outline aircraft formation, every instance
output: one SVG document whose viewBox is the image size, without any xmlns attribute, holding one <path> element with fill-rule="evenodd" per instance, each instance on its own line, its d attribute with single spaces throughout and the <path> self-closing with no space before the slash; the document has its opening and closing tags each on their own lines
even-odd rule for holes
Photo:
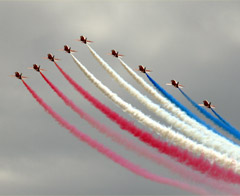
<svg viewBox="0 0 240 196">
<path fill-rule="evenodd" d="M 171 85 L 175 87 L 176 88 L 183 88 L 184 86 L 180 84 L 179 83 L 179 82 L 175 80 L 171 80 L 171 83 L 166 83 L 166 85 Z M 199 106 L 204 106 L 207 108 L 215 108 L 215 106 L 211 104 L 212 103 L 207 100 L 203 100 L 203 104 L 199 104 Z M 59 49 L 60 51 L 64 51 L 67 53 L 72 53 L 77 52 L 76 50 L 72 50 L 68 45 L 64 45 L 64 47 L 63 49 Z M 119 52 L 113 49 L 112 48 L 111 53 L 106 53 L 109 55 L 111 55 L 117 58 L 124 56 L 125 55 L 119 54 Z M 53 62 L 56 61 L 60 60 L 50 53 L 47 56 L 42 58 L 47 59 Z M 80 41 L 85 44 L 94 42 L 87 39 L 85 36 L 80 36 L 80 39 L 75 39 L 78 41 Z M 149 72 L 153 72 L 152 71 L 141 65 L 139 65 L 137 71 L 139 71 L 143 73 Z M 15 75 L 10 75 L 11 77 L 15 77 L 21 80 L 26 78 L 28 77 L 22 76 L 23 75 L 18 72 L 15 72 Z M 41 71 L 45 71 L 45 69 L 40 69 L 40 66 L 36 65 L 38 64 L 33 64 L 33 67 L 28 69 L 33 69 L 39 72 Z"/>
<path fill-rule="evenodd" d="M 136 98 L 137 96 L 139 101 L 141 98 L 141 103 L 142 103 L 153 111 L 157 111 L 156 114 L 160 116 L 168 123 L 176 127 L 175 128 L 185 130 L 181 131 L 188 137 L 182 136 L 177 135 L 179 134 L 170 134 L 166 137 L 170 142 L 172 138 L 174 142 L 176 140 L 179 144 L 177 145 L 187 149 L 192 149 L 189 151 L 198 154 L 204 154 L 207 158 L 212 157 L 215 159 L 216 156 L 217 163 L 220 163 L 221 167 L 223 164 L 226 168 L 234 166 L 235 162 L 231 162 L 228 160 L 233 160 L 225 157 L 222 158 L 219 154 L 212 154 L 212 151 L 208 151 L 205 147 L 197 148 L 191 148 L 195 141 L 202 143 L 208 147 L 215 148 L 219 150 L 219 152 L 224 153 L 226 152 L 226 149 L 231 149 L 227 147 L 230 146 L 235 145 L 230 142 L 225 140 L 227 146 L 221 145 L 224 146 L 218 149 L 218 140 L 220 142 L 224 140 L 217 138 L 214 136 L 211 142 L 206 141 L 206 137 L 202 135 L 206 134 L 207 136 L 205 129 L 209 128 L 202 123 L 205 127 L 198 130 L 202 134 L 195 133 L 194 123 L 189 123 L 189 119 L 185 116 L 183 116 L 179 113 L 177 117 L 172 117 L 172 115 L 157 108 L 153 102 L 147 100 L 148 98 L 144 96 L 140 96 L 136 90 L 132 89 L 131 85 L 128 84 L 123 87 L 129 92 L 134 92 Z M 137 120 L 145 123 L 149 128 L 153 130 L 154 128 L 157 134 L 164 133 L 160 131 L 163 129 L 165 131 L 167 129 L 167 133 L 172 131 L 171 128 L 161 128 L 164 127 L 159 124 L 149 117 L 143 114 L 132 106 L 131 107 L 126 103 L 127 107 L 123 106 L 123 108 L 129 107 L 128 109 L 130 114 Z M 42 76 L 53 89 L 55 89 L 54 91 L 58 92 L 57 94 L 64 99 L 66 103 L 70 103 L 70 101 L 55 87 L 53 85 L 43 74 L 42 72 L 47 70 L 40 68 L 41 66 L 37 64 L 33 64 L 33 66 L 27 69 L 32 69 L 40 73 Z M 69 79 L 69 77 L 59 66 L 56 62 L 61 59 L 55 58 L 54 54 L 49 53 L 44 59 L 46 59 L 54 63 L 58 68 L 63 75 L 74 87 L 80 91 L 84 91 L 77 87 L 72 79 Z M 193 168 L 204 173 L 206 168 L 210 171 L 207 172 L 212 173 L 210 172 L 214 171 L 208 168 L 213 166 L 209 165 L 208 166 L 208 162 L 202 162 L 197 159 L 193 159 L 195 160 L 189 165 Z M 89 79 L 87 72 L 84 68 L 80 68 L 81 66 L 85 67 L 70 53 L 78 52 L 67 45 L 64 45 L 63 49 L 58 49 L 72 55 L 71 56 L 80 69 L 85 70 L 84 73 Z M 175 157 L 184 157 L 185 160 L 193 160 L 190 155 L 186 156 L 185 152 L 181 151 L 177 153 L 172 154 L 172 147 L 167 147 L 168 150 L 164 153 Z M 27 78 L 18 72 L 14 72 L 16 73 L 10 77 L 15 77 L 23 82 L 28 89 L 34 96 L 36 98 L 37 95 L 31 89 L 25 82 L 24 79 Z M 215 107 L 212 103 L 207 100 L 203 100 L 203 103 L 199 104 L 196 104 L 200 110 L 205 110 L 199 106 L 203 106 L 207 108 L 212 110 L 213 112 L 217 116 L 215 111 L 213 110 Z M 157 141 L 149 135 L 147 135 L 147 140 L 143 142 L 150 144 L 152 147 L 161 149 L 159 141 Z M 125 125 L 125 121 L 123 122 L 121 118 L 115 119 L 117 115 L 114 115 L 114 117 L 107 116 L 114 121 L 118 122 L 121 128 L 123 127 L 129 127 L 129 132 L 133 133 L 133 128 L 130 124 L 127 126 Z M 102 59 L 96 53 L 88 44 L 89 51 L 90 50 L 95 58 L 98 58 L 98 62 L 110 73 L 111 67 L 107 69 L 108 65 L 103 65 L 104 63 Z M 149 79 L 148 72 L 153 72 L 142 65 L 138 65 L 136 71 L 140 71 L 146 75 L 153 85 L 158 89 L 154 82 Z M 172 79 L 170 83 L 165 83 L 178 89 L 184 94 L 186 94 L 180 89 L 184 87 L 179 81 Z M 117 50 L 112 49 L 108 55 L 111 55 L 117 59 L 118 57 L 123 66 L 124 62 L 120 58 L 125 55 L 119 54 Z M 93 41 L 88 40 L 85 36 L 80 36 L 80 38 L 76 40 L 85 44 L 92 43 Z M 93 75 L 91 80 L 99 89 L 107 89 L 101 86 L 101 82 L 97 82 L 97 79 L 93 79 Z M 50 113 L 51 113 L 56 117 L 57 121 L 61 122 L 62 125 L 66 123 L 66 121 L 61 121 L 58 115 L 54 115 L 54 113 L 49 109 Z M 234 132 L 234 128 L 230 127 L 230 125 L 219 117 L 223 122 L 228 129 Z M 237 148 L 232 150 L 233 151 L 229 150 L 229 157 L 235 157 L 234 153 Z M 91 98 L 88 98 L 93 101 L 96 108 L 97 105 L 103 107 L 103 106 L 96 101 Z M 120 101 L 116 98 L 114 102 L 118 102 L 122 105 L 125 105 L 124 101 Z M 222 172 L 226 172 L 222 175 L 225 176 L 230 175 L 227 170 L 222 170 Z M 114 79 L 118 78 L 113 70 L 111 75 Z M 49 107 L 43 102 L 39 103 L 43 105 L 47 111 Z M 74 104 L 71 103 L 74 111 L 79 111 Z M 180 107 L 175 102 L 168 98 L 173 103 L 183 111 L 185 111 Z M 121 82 L 118 82 L 122 84 L 125 82 L 124 79 L 117 79 Z M 182 115 L 187 115 L 189 118 L 195 118 L 188 113 Z M 135 79 L 140 76 L 133 71 Z M 105 108 L 99 109 L 103 112 L 109 110 Z M 199 163 L 203 165 L 203 169 L 199 169 Z M 153 91 L 148 91 L 151 95 L 155 95 Z M 190 125 L 185 125 L 184 118 Z M 188 135 L 190 139 L 193 135 L 193 141 L 189 140 Z M 134 131 L 139 131 L 138 128 L 134 128 Z M 145 135 L 143 134 L 135 134 L 138 136 Z M 109 97 L 114 97 L 113 95 L 109 94 Z M 66 124 L 65 128 L 66 127 L 72 127 Z M 161 93 L 166 97 L 167 97 L 165 93 Z M 170 104 L 165 104 L 168 108 Z M 85 94 L 86 92 L 82 92 L 80 93 Z M 203 158 L 201 156 L 199 159 L 200 160 Z M 140 82 L 141 84 L 141 80 L 136 80 Z M 89 95 L 85 97 L 90 97 L 90 95 Z M 190 161 L 186 161 L 187 164 Z M 213 172 L 213 176 L 216 174 Z M 233 177 L 229 177 L 230 180 Z M 215 139 L 217 142 L 214 142 Z M 110 114 L 113 112 L 109 112 Z M 204 140 L 205 142 L 201 142 Z M 240 183 L 240 177 L 239 180 Z"/>
</svg>

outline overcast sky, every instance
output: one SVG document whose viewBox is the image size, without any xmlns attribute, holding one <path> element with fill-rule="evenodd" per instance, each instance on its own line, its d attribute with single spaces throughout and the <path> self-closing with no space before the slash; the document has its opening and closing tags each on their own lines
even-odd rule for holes
<svg viewBox="0 0 240 196">
<path fill-rule="evenodd" d="M 8 77 L 17 70 L 30 78 L 25 80 L 43 99 L 65 118 L 84 132 L 126 158 L 156 174 L 179 180 L 183 179 L 163 167 L 156 164 L 125 149 L 99 133 L 73 112 L 54 94 L 38 73 L 27 69 L 34 63 L 40 64 L 42 68 L 47 69 L 46 76 L 53 82 L 79 106 L 91 115 L 126 137 L 136 141 L 133 137 L 125 133 L 86 101 L 68 84 L 52 63 L 42 58 L 50 52 L 60 58 L 59 65 L 94 96 L 117 112 L 133 122 L 140 127 L 147 129 L 118 108 L 95 87 L 82 73 L 74 63 L 69 55 L 56 50 L 67 44 L 79 52 L 74 55 L 101 81 L 125 100 L 155 119 L 161 121 L 119 86 L 99 65 L 92 56 L 85 45 L 74 40 L 84 35 L 94 42 L 91 46 L 128 82 L 138 89 L 145 95 L 150 96 L 136 83 L 115 58 L 105 54 L 114 48 L 124 55 L 124 61 L 134 69 L 141 64 L 152 70 L 151 76 L 178 99 L 193 111 L 201 117 L 182 96 L 176 89 L 163 85 L 173 79 L 180 81 L 185 86 L 184 91 L 198 103 L 205 99 L 211 100 L 216 107 L 216 111 L 236 127 L 240 128 L 239 117 L 240 103 L 239 83 L 240 41 L 240 2 L 234 1 L 62 1 L 44 1 L 40 2 L 26 1 L 0 1 L 1 44 L 0 51 L 1 61 L 0 84 L 1 93 L 0 102 L 0 194 L 77 194 L 100 195 L 114 194 L 123 195 L 129 194 L 167 195 L 191 194 L 172 187 L 155 183 L 133 174 L 110 160 L 74 137 L 56 123 L 37 103 L 19 80 Z M 147 78 L 139 73 L 147 82 Z"/>
</svg>

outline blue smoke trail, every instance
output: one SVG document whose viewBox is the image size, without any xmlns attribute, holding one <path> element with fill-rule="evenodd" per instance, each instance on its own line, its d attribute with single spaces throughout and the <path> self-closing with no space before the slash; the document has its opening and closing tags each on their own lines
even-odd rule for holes
<svg viewBox="0 0 240 196">
<path fill-rule="evenodd" d="M 233 127 L 229 127 L 228 125 L 224 123 L 220 120 L 214 117 L 213 115 L 203 108 L 196 103 L 188 96 L 179 88 L 178 88 L 179 90 L 192 105 L 198 110 L 207 118 L 211 120 L 213 122 L 218 126 L 222 128 L 229 133 L 239 140 L 240 140 L 240 132 Z"/>
<path fill-rule="evenodd" d="M 207 124 L 202 120 L 194 114 L 188 109 L 184 106 L 170 94 L 155 81 L 146 73 L 145 73 L 148 78 L 153 85 L 169 100 L 173 103 L 183 111 L 189 116 L 194 119 L 198 122 L 202 124 L 209 129 L 210 129 L 214 130 L 213 129 L 210 125 Z M 215 131 L 216 133 L 218 132 L 216 131 Z"/>
<path fill-rule="evenodd" d="M 224 119 L 212 108 L 210 108 L 215 115 L 224 123 L 230 127 L 233 128 L 233 126 Z"/>
<path fill-rule="evenodd" d="M 155 81 L 146 73 L 145 73 L 148 78 L 153 85 L 170 101 L 173 103 L 188 115 L 192 118 L 214 132 L 215 133 L 225 138 L 235 144 L 234 142 L 224 136 L 215 129 L 206 123 L 194 114 L 187 108 L 183 105 L 170 94 L 164 89 Z M 178 89 L 183 93 L 180 88 Z M 185 96 L 189 98 L 189 102 L 190 100 L 191 99 L 187 96 Z M 239 140 L 240 136 L 240 134 L 238 137 Z M 198 106 L 197 103 L 196 105 Z M 202 109 L 204 108 L 199 108 Z"/>
</svg>

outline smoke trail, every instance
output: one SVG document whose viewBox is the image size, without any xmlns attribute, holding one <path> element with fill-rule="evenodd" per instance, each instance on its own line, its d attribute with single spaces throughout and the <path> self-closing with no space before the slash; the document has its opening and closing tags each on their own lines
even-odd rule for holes
<svg viewBox="0 0 240 196">
<path fill-rule="evenodd" d="M 230 168 L 234 169 L 237 173 L 240 173 L 239 168 L 239 163 L 234 160 L 227 157 L 226 156 L 207 148 L 206 147 L 191 140 L 185 137 L 178 133 L 176 133 L 169 128 L 166 127 L 158 123 L 152 119 L 145 115 L 140 111 L 134 108 L 128 103 L 124 101 L 114 93 L 112 92 L 91 74 L 71 53 L 71 55 L 74 61 L 82 71 L 95 86 L 97 87 L 108 97 L 116 104 L 121 107 L 124 111 L 129 113 L 130 115 L 143 124 L 158 133 L 158 132 L 165 138 L 177 145 L 189 150 L 194 153 L 198 155 L 204 155 L 206 158 L 219 164 L 226 168 Z M 182 157 L 178 157 L 179 159 L 184 158 Z M 217 171 L 215 169 L 215 171 L 213 173 Z M 200 161 L 199 163 L 196 164 L 200 164 Z"/>
<path fill-rule="evenodd" d="M 216 132 L 216 130 L 215 130 L 210 126 L 203 121 L 194 114 L 187 108 L 178 101 L 170 94 L 163 88 L 154 80 L 146 73 L 145 73 L 150 82 L 154 85 L 156 89 L 162 93 L 170 102 L 174 104 L 183 111 L 189 116 L 202 124 L 208 128 Z M 220 134 L 219 132 L 218 134 Z"/>
<path fill-rule="evenodd" d="M 188 109 L 179 102 L 162 88 L 146 73 L 147 76 L 157 89 L 159 89 L 166 97 L 170 99 L 170 101 L 169 101 L 164 97 L 159 94 L 156 90 L 149 85 L 131 69 L 124 61 L 119 58 L 118 58 L 123 67 L 127 70 L 130 75 L 149 93 L 157 100 L 160 102 L 163 107 L 170 111 L 177 116 L 177 117 L 193 127 L 195 127 L 200 134 L 204 133 L 204 135 L 208 138 L 213 138 L 216 143 L 216 139 L 221 145 L 226 142 L 227 142 L 231 144 L 233 147 L 232 141 L 230 141 L 224 136 L 216 130 L 209 125 L 207 124 L 199 118 Z M 181 106 L 178 109 L 174 104 L 175 102 L 177 106 Z M 207 128 L 211 129 L 214 133 L 210 132 Z M 206 141 L 205 139 L 206 143 L 213 142 L 211 141 Z M 179 110 L 182 109 L 183 111 Z M 221 137 L 218 136 L 223 136 Z M 227 139 L 228 141 L 225 140 Z"/>
<path fill-rule="evenodd" d="M 212 108 L 210 108 L 212 111 L 219 119 L 220 120 L 228 126 L 231 127 L 233 126 L 231 125 L 222 117 Z"/>
<path fill-rule="evenodd" d="M 197 187 L 190 186 L 186 184 L 173 180 L 155 175 L 140 167 L 127 160 L 111 150 L 100 143 L 92 139 L 92 138 L 85 134 L 81 132 L 74 126 L 70 124 L 65 120 L 58 114 L 39 97 L 26 83 L 23 79 L 22 81 L 23 83 L 28 90 L 36 100 L 54 119 L 62 126 L 67 129 L 76 137 L 82 141 L 87 143 L 87 144 L 115 162 L 136 174 L 143 177 L 156 182 L 166 184 L 177 187 L 183 190 L 190 191 L 199 194 L 203 195 L 208 194 L 206 191 L 201 189 Z"/>
<path fill-rule="evenodd" d="M 126 148 L 130 150 L 134 151 L 143 156 L 153 161 L 158 164 L 162 165 L 167 168 L 171 170 L 173 171 L 171 172 L 177 173 L 186 178 L 208 185 L 212 186 L 218 189 L 220 189 L 226 192 L 232 191 L 227 188 L 229 187 L 223 187 L 219 186 L 219 183 L 202 176 L 202 175 L 195 173 L 176 163 L 171 160 L 170 160 L 151 152 L 151 151 L 134 143 L 128 139 L 115 132 L 98 121 L 86 113 L 77 106 L 54 85 L 44 74 L 40 72 L 40 73 L 43 78 L 56 93 L 64 102 L 67 105 L 72 108 L 75 112 L 79 114 L 79 116 L 87 121 L 90 125 L 94 127 L 103 134 L 104 134 L 109 137 L 114 141 L 122 145 Z"/>
<path fill-rule="evenodd" d="M 191 167 L 196 170 L 200 171 L 202 173 L 207 174 L 217 179 L 222 179 L 228 182 L 240 183 L 240 176 L 235 174 L 230 170 L 226 170 L 214 164 L 212 164 L 207 160 L 202 157 L 196 157 L 192 154 L 187 151 L 188 150 L 183 150 L 173 145 L 169 145 L 167 142 L 163 142 L 156 139 L 149 133 L 138 128 L 134 124 L 120 116 L 108 107 L 103 104 L 92 96 L 79 85 L 66 73 L 63 70 L 56 62 L 54 62 L 56 66 L 62 74 L 77 91 L 86 99 L 110 119 L 119 125 L 122 129 L 127 131 L 135 136 L 145 143 L 156 149 L 160 152 L 168 155 L 174 158 L 179 162 Z"/>
<path fill-rule="evenodd" d="M 179 102 L 170 94 L 164 89 L 155 81 L 146 73 L 145 73 L 148 78 L 153 85 L 167 98 L 173 103 L 179 107 L 179 108 L 187 113 L 190 112 L 188 109 Z M 179 88 L 178 88 L 180 91 L 192 104 L 193 105 L 202 112 L 204 112 L 204 109 L 200 107 L 192 100 Z M 213 130 L 216 134 L 216 130 L 214 129 L 210 129 Z M 226 129 L 226 127 L 224 124 L 222 128 L 225 127 Z M 219 119 L 214 118 L 217 120 Z M 219 133 L 218 133 L 219 135 L 221 134 Z M 207 113 L 207 111 L 205 112 Z M 207 115 L 209 114 L 205 114 Z"/>
<path fill-rule="evenodd" d="M 177 118 L 169 113 L 165 110 L 161 108 L 156 104 L 152 102 L 152 101 L 142 94 L 118 75 L 89 45 L 87 45 L 89 49 L 92 54 L 104 69 L 123 87 L 132 95 L 137 99 L 150 110 L 155 113 L 164 120 L 176 129 L 180 130 L 184 135 L 217 151 L 225 154 L 231 158 L 238 159 L 240 159 L 239 155 L 238 151 L 239 153 L 240 148 L 232 143 L 221 137 L 218 137 L 215 133 L 214 135 L 210 133 L 207 131 L 203 132 L 181 121 Z M 217 137 L 218 139 L 215 138 Z"/>
<path fill-rule="evenodd" d="M 172 164 L 171 162 L 166 159 L 162 158 L 146 149 L 136 145 L 126 138 L 123 137 L 119 134 L 115 132 L 99 122 L 89 115 L 82 110 L 76 105 L 55 86 L 44 74 L 40 72 L 40 73 L 43 78 L 59 97 L 63 100 L 65 104 L 72 108 L 80 117 L 84 119 L 92 126 L 96 128 L 102 133 L 106 135 L 116 142 L 124 145 L 129 149 L 136 151 L 137 153 L 142 155 L 150 159 L 159 164 L 163 164 L 166 167 L 174 169 L 174 171 L 179 173 L 185 177 L 184 173 L 183 168 L 179 169 L 178 170 L 176 164 Z M 190 175 L 190 172 L 188 172 L 187 175 Z"/>
<path fill-rule="evenodd" d="M 200 106 L 195 102 L 186 94 L 179 88 L 178 88 L 180 91 L 189 102 L 200 112 L 207 118 L 209 119 L 217 125 L 225 130 L 239 140 L 240 140 L 240 132 L 231 126 L 232 127 L 230 127 L 224 123 L 220 120 L 216 118 L 211 114 L 203 108 Z"/>
<path fill-rule="evenodd" d="M 122 59 L 118 58 L 121 64 L 136 81 L 150 94 L 158 101 L 160 102 L 163 107 L 170 111 L 182 120 L 189 124 L 193 126 L 195 126 L 199 129 L 200 127 L 198 123 L 195 122 L 197 121 L 202 124 L 205 126 L 205 122 L 204 122 L 194 114 L 186 108 L 185 110 L 184 108 L 178 109 L 181 107 L 176 107 L 175 103 L 173 103 L 169 101 L 164 97 L 159 94 L 153 87 L 149 85 L 130 68 Z M 207 125 L 209 129 L 213 129 L 209 126 L 211 125 Z M 196 121 L 193 121 L 192 118 L 196 120 Z M 190 116 L 191 118 L 188 117 Z"/>
<path fill-rule="evenodd" d="M 210 108 L 215 115 L 224 123 L 228 126 L 233 129 L 235 129 L 232 125 L 223 118 L 212 108 Z"/>
</svg>

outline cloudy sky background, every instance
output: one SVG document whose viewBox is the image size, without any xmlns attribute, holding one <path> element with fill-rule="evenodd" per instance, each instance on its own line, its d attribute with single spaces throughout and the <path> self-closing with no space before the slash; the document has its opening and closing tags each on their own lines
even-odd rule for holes
<svg viewBox="0 0 240 196">
<path fill-rule="evenodd" d="M 116 194 L 167 194 L 171 195 L 188 194 L 178 189 L 155 183 L 135 175 L 106 158 L 93 149 L 78 140 L 57 124 L 38 104 L 27 91 L 21 82 L 8 76 L 18 71 L 29 77 L 26 81 L 49 104 L 66 119 L 83 131 L 125 157 L 154 173 L 175 179 L 182 180 L 179 176 L 123 148 L 100 134 L 67 107 L 63 103 L 52 91 L 37 72 L 25 69 L 35 63 L 39 64 L 48 71 L 44 74 L 79 106 L 90 114 L 118 132 L 133 140 L 137 141 L 131 136 L 125 133 L 81 97 L 65 80 L 51 62 L 42 58 L 50 52 L 62 60 L 58 64 L 87 90 L 96 97 L 114 110 L 144 129 L 143 126 L 124 113 L 103 95 L 82 73 L 74 63 L 69 55 L 56 50 L 67 44 L 79 52 L 74 55 L 98 78 L 121 97 L 145 113 L 160 121 L 155 115 L 151 113 L 116 83 L 99 65 L 93 58 L 85 45 L 75 41 L 80 35 L 84 35 L 95 42 L 91 45 L 124 79 L 145 94 L 146 93 L 128 74 L 116 59 L 105 54 L 114 49 L 125 55 L 124 60 L 128 65 L 135 69 L 140 63 L 152 70 L 151 76 L 162 85 L 173 79 L 179 80 L 185 87 L 184 91 L 199 103 L 204 99 L 208 99 L 217 107 L 216 111 L 232 123 L 235 127 L 239 128 L 240 95 L 239 91 L 240 7 L 240 3 L 232 1 L 70 1 L 53 2 L 13 1 L 7 2 L 1 1 L 0 6 L 1 44 L 0 51 L 1 61 L 0 84 L 1 93 L 0 100 L 0 194 L 93 194 L 97 195 Z M 175 88 L 163 86 L 171 93 L 188 107 L 195 111 Z M 143 76 L 148 83 L 147 78 Z"/>
</svg>

